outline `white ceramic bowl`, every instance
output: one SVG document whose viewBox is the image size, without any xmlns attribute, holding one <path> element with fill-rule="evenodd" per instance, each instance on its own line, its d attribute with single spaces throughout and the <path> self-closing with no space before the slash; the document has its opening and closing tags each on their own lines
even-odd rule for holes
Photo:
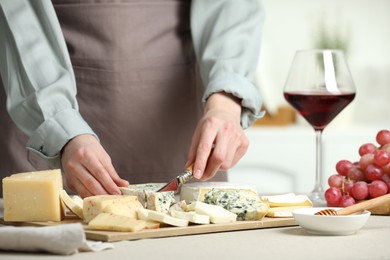
<svg viewBox="0 0 390 260">
<path fill-rule="evenodd" d="M 365 225 L 368 219 L 371 214 L 368 210 L 361 213 L 345 216 L 331 216 L 313 215 L 317 212 L 323 209 L 328 209 L 331 207 L 315 207 L 313 208 L 303 208 L 294 210 L 292 213 L 295 219 L 296 223 L 306 230 L 307 232 L 312 234 L 327 235 L 350 235 L 355 233 Z M 336 210 L 341 208 L 332 208 Z"/>
</svg>

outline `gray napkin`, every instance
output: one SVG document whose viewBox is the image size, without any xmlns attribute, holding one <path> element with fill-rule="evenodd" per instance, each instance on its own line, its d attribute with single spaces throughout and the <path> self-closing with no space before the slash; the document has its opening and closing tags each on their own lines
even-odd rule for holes
<svg viewBox="0 0 390 260">
<path fill-rule="evenodd" d="M 86 240 L 84 229 L 80 223 L 74 223 L 70 224 L 65 224 L 52 226 L 38 227 L 22 227 L 6 226 L 0 227 L 0 250 L 23 251 L 33 252 L 44 251 L 56 254 L 66 255 L 73 254 L 80 251 L 101 251 L 101 250 L 113 248 L 113 244 Z"/>
</svg>

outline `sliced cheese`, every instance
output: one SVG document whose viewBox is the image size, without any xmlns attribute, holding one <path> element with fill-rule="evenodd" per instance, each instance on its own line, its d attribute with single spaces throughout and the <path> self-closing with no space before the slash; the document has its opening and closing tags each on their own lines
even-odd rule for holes
<svg viewBox="0 0 390 260">
<path fill-rule="evenodd" d="M 209 224 L 210 222 L 210 217 L 207 215 L 202 215 L 197 213 L 193 211 L 187 212 L 172 210 L 171 209 L 170 214 L 171 216 L 177 218 L 184 219 L 192 223 L 201 224 Z"/>
<path fill-rule="evenodd" d="M 268 202 L 262 201 L 256 192 L 251 190 L 244 190 L 238 189 L 234 190 L 228 189 L 222 189 L 214 188 L 204 194 L 204 198 L 203 202 L 209 204 L 216 205 L 220 206 L 233 213 L 237 214 L 237 220 L 245 221 L 248 220 L 259 220 L 263 218 L 266 214 L 269 208 Z"/>
<path fill-rule="evenodd" d="M 65 190 L 62 190 L 60 193 L 60 197 L 68 209 L 81 219 L 83 219 L 83 211 L 82 204 L 80 207 L 80 203 L 72 199 Z"/>
<path fill-rule="evenodd" d="M 98 230 L 116 231 L 133 232 L 139 231 L 145 229 L 147 223 L 143 220 L 139 220 L 129 217 L 116 215 L 108 213 L 100 213 L 88 223 L 88 227 Z"/>
<path fill-rule="evenodd" d="M 215 224 L 220 223 L 226 223 L 235 222 L 237 218 L 237 215 L 227 210 L 220 206 L 215 205 L 211 205 L 203 202 L 198 201 L 194 201 L 186 208 L 190 211 L 194 211 L 199 214 L 206 215 L 210 216 L 210 222 Z"/>
<path fill-rule="evenodd" d="M 147 201 L 146 208 L 148 209 L 166 213 L 170 212 L 169 211 L 170 206 L 175 203 L 174 193 L 175 192 L 172 191 L 168 192 L 156 192 L 148 193 L 147 196 Z"/>
<path fill-rule="evenodd" d="M 60 193 L 63 188 L 62 178 L 60 169 L 55 170 L 39 171 L 14 174 L 2 180 L 3 190 L 4 221 L 61 221 L 65 214 L 60 197 Z"/>
<path fill-rule="evenodd" d="M 293 193 L 289 193 L 285 194 L 268 196 L 261 196 L 262 201 L 263 200 L 267 200 L 269 203 L 270 207 L 277 207 L 298 206 L 311 206 L 313 205 L 309 198 L 305 195 L 297 195 Z"/>
<path fill-rule="evenodd" d="M 137 196 L 125 195 L 98 195 L 84 198 L 83 203 L 83 209 L 84 221 L 88 223 L 90 221 L 99 214 L 106 211 L 105 209 L 112 212 L 116 210 L 116 212 L 123 210 L 124 207 L 118 205 L 124 205 L 128 207 L 130 213 L 132 208 L 136 209 L 143 208 L 138 199 Z M 127 216 L 130 217 L 132 216 Z"/>
<path fill-rule="evenodd" d="M 80 207 L 82 208 L 83 206 L 83 200 L 80 196 L 74 195 L 70 197 L 72 198 L 72 200 Z"/>
<path fill-rule="evenodd" d="M 279 217 L 283 218 L 284 217 L 293 217 L 292 212 L 294 210 L 300 208 L 307 208 L 312 206 L 289 206 L 287 207 L 274 207 L 269 209 L 266 215 L 267 217 L 271 217 L 275 218 Z"/>
<path fill-rule="evenodd" d="M 127 187 L 121 187 L 120 190 L 123 195 L 132 195 L 137 196 L 142 205 L 146 208 L 152 210 L 168 213 L 171 205 L 175 203 L 174 191 L 162 192 L 156 192 L 166 184 L 162 183 L 148 183 L 146 184 L 134 184 Z"/>
<path fill-rule="evenodd" d="M 156 221 L 167 224 L 172 226 L 183 227 L 188 226 L 189 223 L 188 220 L 176 218 L 169 215 L 165 213 L 155 211 L 146 209 L 140 209 L 138 212 L 138 218 L 143 220 L 152 221 Z"/>
<path fill-rule="evenodd" d="M 256 193 L 256 189 L 252 186 L 238 183 L 222 182 L 195 182 L 191 183 L 187 183 L 182 186 L 180 192 L 180 200 L 184 200 L 188 203 L 195 201 L 204 201 L 204 195 L 212 189 L 215 188 L 219 189 L 232 190 L 250 190 Z"/>
<path fill-rule="evenodd" d="M 137 211 L 144 207 L 138 202 L 134 202 L 132 203 L 117 203 L 109 205 L 103 208 L 102 212 L 109 213 L 116 215 L 124 216 L 136 219 L 137 217 Z"/>
</svg>

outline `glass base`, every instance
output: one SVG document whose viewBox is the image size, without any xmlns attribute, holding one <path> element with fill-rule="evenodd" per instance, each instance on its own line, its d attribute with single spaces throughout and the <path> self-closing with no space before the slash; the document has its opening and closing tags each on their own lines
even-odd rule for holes
<svg viewBox="0 0 390 260">
<path fill-rule="evenodd" d="M 312 201 L 313 205 L 313 207 L 326 207 L 327 205 L 327 203 L 324 197 L 324 192 L 322 191 L 313 191 L 308 195 L 310 200 Z"/>
</svg>

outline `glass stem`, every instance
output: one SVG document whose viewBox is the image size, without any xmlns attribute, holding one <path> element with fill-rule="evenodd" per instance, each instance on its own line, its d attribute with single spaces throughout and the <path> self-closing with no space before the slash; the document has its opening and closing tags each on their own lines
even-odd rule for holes
<svg viewBox="0 0 390 260">
<path fill-rule="evenodd" d="M 317 129 L 315 130 L 316 136 L 316 174 L 315 183 L 314 192 L 323 192 L 322 177 L 322 139 L 321 141 L 322 135 L 322 129 Z"/>
</svg>

